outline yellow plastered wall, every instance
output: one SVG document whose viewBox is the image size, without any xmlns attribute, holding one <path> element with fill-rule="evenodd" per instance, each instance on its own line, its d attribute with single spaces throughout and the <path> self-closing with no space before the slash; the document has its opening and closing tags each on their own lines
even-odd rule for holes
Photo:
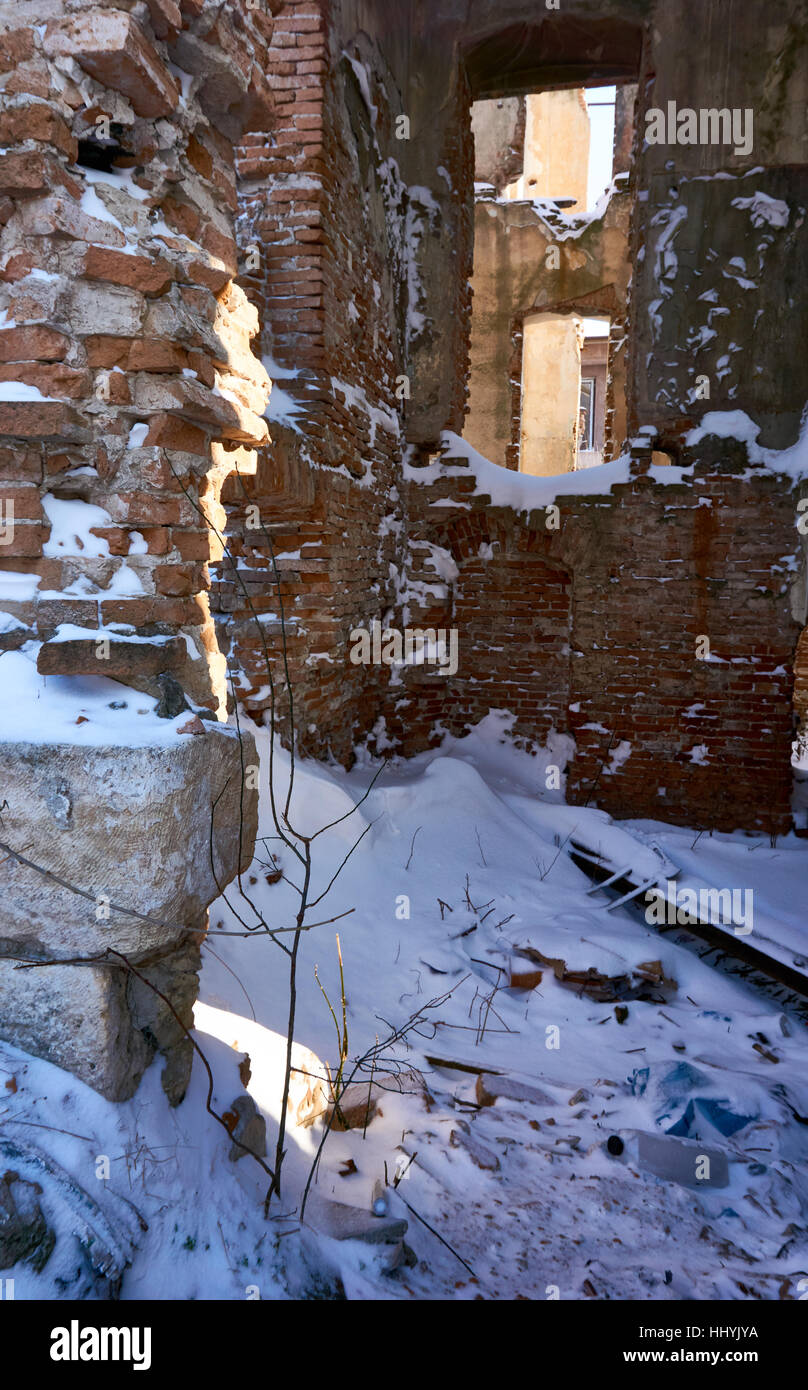
<svg viewBox="0 0 808 1390">
<path fill-rule="evenodd" d="M 537 198 L 574 198 L 577 204 L 569 211 L 586 211 L 590 138 L 590 121 L 583 90 L 579 88 L 531 94 L 527 98 L 523 177 L 505 188 L 505 196 L 514 199 Z"/>
<path fill-rule="evenodd" d="M 522 409 L 520 471 L 536 475 L 549 475 L 570 471 L 575 467 L 583 333 L 581 322 L 576 316 L 540 313 L 526 317 L 524 324 L 522 379 Z"/>
</svg>

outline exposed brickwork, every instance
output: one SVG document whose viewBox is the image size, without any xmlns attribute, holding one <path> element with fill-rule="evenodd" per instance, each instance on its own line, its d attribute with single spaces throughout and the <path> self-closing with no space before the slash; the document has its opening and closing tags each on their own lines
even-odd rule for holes
<svg viewBox="0 0 808 1390">
<path fill-rule="evenodd" d="M 724 25 L 718 0 L 687 6 L 651 0 L 567 0 L 560 15 L 529 0 L 233 0 L 52 2 L 43 23 L 24 24 L 24 6 L 7 6 L 0 41 L 0 607 L 0 653 L 39 639 L 39 672 L 69 680 L 100 672 L 177 704 L 176 680 L 199 705 L 222 711 L 226 665 L 250 713 L 276 707 L 284 735 L 305 751 L 351 761 L 356 745 L 410 756 L 503 710 L 523 747 L 546 745 L 574 803 L 705 828 L 779 832 L 789 829 L 794 712 L 808 708 L 805 564 L 793 476 L 770 465 L 798 436 L 808 392 L 794 327 L 807 317 L 805 89 L 796 3 L 788 4 L 789 42 L 776 6 L 750 0 Z M 524 236 L 523 273 L 508 271 L 502 377 L 504 463 L 514 469 L 524 314 L 550 308 L 610 313 L 607 457 L 630 440 L 633 464 L 600 496 L 559 480 L 555 504 L 522 513 L 476 491 L 471 468 L 449 456 L 444 430 L 463 431 L 473 350 L 471 274 L 475 224 L 471 99 L 586 80 L 637 82 L 636 102 L 619 102 L 614 169 L 623 171 L 632 140 L 636 165 L 599 226 L 552 228 L 524 205 L 499 212 L 502 248 Z M 73 808 L 91 821 L 69 875 L 89 884 L 110 843 L 122 901 L 131 888 L 171 938 L 132 937 L 129 948 L 189 1022 L 206 907 L 223 880 L 193 884 L 212 847 L 207 809 L 231 788 L 219 837 L 227 882 L 253 851 L 255 801 L 245 819 L 237 770 L 256 750 L 192 718 L 173 752 L 183 799 L 170 801 L 170 751 L 104 748 Z M 114 1077 L 79 1073 L 109 1096 L 129 1096 L 153 1044 L 168 1053 L 164 1086 L 178 1100 L 186 1084 L 191 1049 L 167 1014 L 116 985 L 93 1000 Z M 640 138 L 649 103 L 712 104 L 719 70 L 725 105 L 755 108 L 755 149 L 650 146 Z M 457 633 L 458 670 L 352 664 L 351 631 L 377 624 Z M 26 847 L 52 812 L 52 780 L 31 800 L 37 776 L 70 762 L 62 746 L 7 746 L 8 812 Z M 43 998 L 36 1032 L 4 1034 L 69 1066 L 75 1057 L 47 1050 L 64 991 L 85 1001 L 87 971 Z M 72 908 L 50 910 L 44 949 L 93 950 L 93 919 L 70 893 L 78 945 L 61 936 Z M 758 448 L 689 433 L 712 410 L 734 411 L 733 430 L 758 429 Z M 154 869 L 131 881 L 141 844 L 118 855 L 118 840 L 139 836 L 148 781 Z M 31 942 L 33 893 L 20 892 L 12 937 Z M 561 232 L 560 282 L 548 290 L 539 262 Z M 98 625 L 120 626 L 107 669 L 97 666 Z M 648 470 L 654 445 L 693 471 Z M 4 1027 L 21 988 L 6 961 Z M 260 314 L 262 350 L 278 390 L 267 412 L 268 376 L 255 352 Z M 71 778 L 94 761 L 88 749 L 73 747 Z M 174 914 L 192 930 L 191 945 L 176 949 Z M 114 808 L 98 794 L 123 769 Z M 52 643 L 64 622 L 86 630 Z M 64 529 L 65 503 L 84 517 Z M 614 256 L 594 245 L 612 231 Z"/>
<path fill-rule="evenodd" d="M 762 471 L 743 484 L 732 451 L 700 461 L 697 477 L 668 488 L 641 478 L 602 497 L 560 499 L 562 527 L 549 533 L 543 516 L 528 518 L 469 499 L 470 483 L 451 474 L 432 486 L 403 482 L 402 462 L 427 463 L 441 428 L 461 429 L 467 382 L 473 205 L 469 83 L 460 64 L 442 101 L 435 171 L 418 163 L 423 143 L 396 141 L 395 121 L 413 99 L 386 67 L 399 32 L 393 20 L 353 37 L 338 4 L 291 0 L 278 11 L 265 71 L 279 104 L 270 123 L 239 146 L 241 281 L 262 313 L 264 351 L 277 367 L 277 386 L 298 404 L 295 419 L 271 424 L 273 443 L 223 489 L 229 545 L 240 571 L 219 564 L 212 588 L 220 639 L 253 712 L 269 707 L 266 661 L 279 651 L 278 605 L 271 560 L 271 535 L 288 616 L 287 644 L 301 746 L 350 760 L 355 742 L 411 753 L 501 707 L 515 715 L 514 736 L 535 743 L 554 731 L 576 739 L 568 793 L 616 812 L 704 824 L 783 827 L 788 821 L 792 660 L 796 633 L 781 558 L 793 551 L 793 500 L 784 481 Z M 375 620 L 399 625 L 458 626 L 462 668 L 449 680 L 423 667 L 390 684 L 389 670 L 349 664 L 348 633 Z M 650 416 L 639 408 L 627 343 L 648 292 L 625 309 L 607 282 L 575 306 L 612 316 L 606 454 L 616 453 L 627 433 Z M 518 419 L 521 323 L 531 296 L 513 309 L 512 420 Z M 648 253 L 647 217 L 641 205 L 632 215 L 631 257 Z M 685 414 L 659 441 L 681 461 L 683 435 L 695 417 Z M 625 104 L 615 167 L 624 168 L 632 130 L 630 103 Z M 455 581 L 442 582 L 429 562 L 435 546 L 458 567 Z M 708 635 L 719 661 L 697 662 L 694 642 Z M 402 374 L 406 374 L 412 398 L 396 398 Z M 767 527 L 752 527 L 752 517 L 765 504 Z M 433 57 L 419 50 L 426 72 L 436 71 Z M 516 427 L 506 462 L 515 466 Z"/>
<path fill-rule="evenodd" d="M 485 456 L 506 467 L 518 469 L 521 449 L 524 321 L 532 315 L 543 312 L 607 317 L 625 323 L 627 286 L 630 278 L 628 247 L 633 195 L 624 175 L 600 217 L 582 217 L 571 237 L 569 225 L 551 205 L 521 200 L 494 200 L 488 191 L 478 192 L 474 203 L 476 257 L 473 280 L 474 302 L 470 339 L 470 400 L 464 435 Z M 616 331 L 610 370 L 612 381 L 608 444 L 615 434 L 618 449 L 625 437 L 625 411 L 619 407 L 626 394 L 625 355 L 620 349 L 622 340 Z"/>
<path fill-rule="evenodd" d="M 190 694 L 214 704 L 227 658 L 248 710 L 269 708 L 267 660 L 283 695 L 279 593 L 287 614 L 286 649 L 301 748 L 350 760 L 356 742 L 412 752 L 498 708 L 511 710 L 516 738 L 541 742 L 553 731 L 576 739 L 568 793 L 625 813 L 728 826 L 786 823 L 793 653 L 799 627 L 788 607 L 795 502 L 785 481 L 761 469 L 742 481 L 743 456 L 701 453 L 695 478 L 667 487 L 642 477 L 601 497 L 560 497 L 561 529 L 470 497 L 471 480 L 451 468 L 434 484 L 408 482 L 405 466 L 434 456 L 442 429 L 462 429 L 467 390 L 474 206 L 470 106 L 482 59 L 476 48 L 471 80 L 444 27 L 428 51 L 416 19 L 362 10 L 362 25 L 348 0 L 274 0 L 265 9 L 159 5 L 149 13 L 109 7 L 93 27 L 78 4 L 45 25 L 5 34 L 0 77 L 0 272 L 7 319 L 0 327 L 0 463 L 4 500 L 15 502 L 15 538 L 0 554 L 0 571 L 38 577 L 37 591 L 2 604 L 46 639 L 60 622 L 132 624 L 138 634 L 191 635 L 206 658 L 180 672 Z M 581 299 L 581 308 L 611 310 L 614 375 L 606 421 L 611 450 L 623 443 L 623 378 L 631 428 L 660 419 L 660 445 L 681 458 L 683 435 L 702 415 L 679 389 L 694 367 L 680 347 L 676 373 L 661 377 L 680 308 L 666 296 L 650 382 L 641 380 L 655 235 L 679 197 L 690 200 L 688 256 L 679 258 L 683 301 L 704 288 L 690 270 L 701 258 L 699 207 L 727 232 L 714 273 L 719 276 L 751 220 L 731 199 L 752 191 L 739 171 L 720 183 L 656 178 L 650 203 L 633 209 L 634 301 Z M 423 668 L 391 684 L 389 670 L 348 662 L 349 632 L 373 622 L 459 628 L 462 667 L 450 680 Z M 105 510 L 93 532 L 109 554 L 51 553 L 47 498 L 78 498 Z M 88 175 L 85 156 L 100 114 L 109 116 L 120 177 L 112 190 Z M 797 221 L 764 232 L 754 270 L 793 265 Z M 413 90 L 402 56 L 412 23 L 425 82 L 441 92 L 434 109 Z M 278 389 L 265 438 L 265 377 L 249 345 L 257 324 L 244 292 L 261 314 L 262 346 Z M 798 386 L 789 382 L 786 417 L 777 422 L 777 382 L 767 380 L 766 427 L 775 446 L 795 416 Z M 521 317 L 536 301 L 514 303 L 512 384 L 518 376 Z M 772 198 L 792 199 L 793 174 L 765 176 Z M 697 638 L 709 636 L 717 662 L 696 660 Z M 432 562 L 440 551 L 457 577 L 439 577 Z M 749 383 L 736 363 L 733 407 Z M 176 68 L 193 78 L 181 94 Z"/>
<path fill-rule="evenodd" d="M 513 515 L 506 510 L 480 509 L 431 526 L 425 533 L 430 547 L 437 546 L 449 556 L 457 568 L 457 579 L 445 586 L 444 602 L 434 599 L 427 604 L 409 603 L 409 626 L 425 629 L 457 629 L 459 640 L 459 669 L 450 678 L 429 667 L 404 672 L 402 687 L 390 684 L 385 717 L 385 732 L 406 750 L 417 751 L 435 741 L 435 728 L 460 736 L 492 710 L 513 714 L 512 736 L 526 747 L 544 743 L 553 731 L 567 731 L 569 695 L 569 643 L 571 619 L 571 574 L 554 559 L 543 529 L 515 524 Z M 410 572 L 411 581 L 435 589 L 436 572 L 416 539 L 411 543 L 415 561 Z"/>
<path fill-rule="evenodd" d="M 2 230 L 0 237 L 0 295 L 7 325 L 0 335 L 0 381 L 7 383 L 0 407 L 0 495 L 14 510 L 14 535 L 0 550 L 0 572 L 32 576 L 33 594 L 3 599 L 2 606 L 47 639 L 62 620 L 85 625 L 124 623 L 147 635 L 184 629 L 193 645 L 179 674 L 191 697 L 214 706 L 222 690 L 208 605 L 210 542 L 204 509 L 216 501 L 211 476 L 224 477 L 229 452 L 265 439 L 266 378 L 248 345 L 258 320 L 231 278 L 236 270 L 234 159 L 229 138 L 270 99 L 259 66 L 269 17 L 246 7 L 212 15 L 189 3 L 168 12 L 155 4 L 152 20 L 113 7 L 91 13 L 68 3 L 48 24 L 4 35 L 17 60 L 0 79 Z M 92 532 L 100 542 L 94 559 L 80 543 L 52 544 L 52 508 L 67 499 L 105 509 Z M 184 97 L 171 73 L 171 61 L 191 75 Z"/>
<path fill-rule="evenodd" d="M 456 733 L 496 708 L 515 714 L 514 735 L 541 744 L 551 729 L 576 739 L 567 782 L 570 801 L 591 801 L 613 812 L 708 827 L 783 830 L 790 825 L 793 655 L 798 629 L 790 608 L 795 505 L 786 480 L 761 468 L 747 474 L 744 449 L 715 442 L 702 446 L 692 479 L 666 485 L 641 474 L 604 495 L 564 496 L 562 481 L 558 486 L 559 529 L 551 513 L 518 514 L 474 496 L 460 460 L 446 460 L 439 480 L 412 484 L 410 521 L 412 533 L 445 547 L 458 567 L 458 579 L 447 585 L 444 601 L 418 611 L 418 626 L 458 626 L 461 662 L 456 677 L 405 677 L 405 696 L 430 681 L 429 719 L 418 718 L 420 706 L 403 707 L 401 691 L 391 690 L 393 732 L 408 753 L 430 744 L 430 718 Z M 453 496 L 464 511 L 437 524 L 429 502 Z"/>
<path fill-rule="evenodd" d="M 276 17 L 266 56 L 266 81 L 276 97 L 271 122 L 254 133 L 245 134 L 237 150 L 240 191 L 239 233 L 242 252 L 242 283 L 262 313 L 264 331 L 279 363 L 295 372 L 317 371 L 323 367 L 324 204 L 323 181 L 328 168 L 324 153 L 324 77 L 327 55 L 324 7 L 316 0 L 285 4 Z"/>
<path fill-rule="evenodd" d="M 396 162 L 395 109 L 380 79 L 378 56 L 365 41 L 350 45 L 345 57 L 327 5 L 301 0 L 279 10 L 268 55 L 268 81 L 280 102 L 267 132 L 247 135 L 240 146 L 242 283 L 261 311 L 264 347 L 279 387 L 297 403 L 293 426 L 270 420 L 273 446 L 262 453 L 256 473 L 229 481 L 222 496 L 228 512 L 228 546 L 240 572 L 223 562 L 215 575 L 213 604 L 220 617 L 220 641 L 239 677 L 246 707 L 257 712 L 271 707 L 266 658 L 276 659 L 280 642 L 278 592 L 272 576 L 272 548 L 276 553 L 287 620 L 287 652 L 294 690 L 297 732 L 302 747 L 349 760 L 378 700 L 380 673 L 343 663 L 349 631 L 382 615 L 394 604 L 395 531 L 384 532 L 383 518 L 395 509 L 395 484 L 402 450 L 400 380 L 404 368 L 397 310 L 403 302 L 404 252 L 409 200 Z M 288 706 L 278 665 L 278 716 L 288 728 Z M 251 606 L 260 614 L 272 616 L 259 633 Z"/>
</svg>

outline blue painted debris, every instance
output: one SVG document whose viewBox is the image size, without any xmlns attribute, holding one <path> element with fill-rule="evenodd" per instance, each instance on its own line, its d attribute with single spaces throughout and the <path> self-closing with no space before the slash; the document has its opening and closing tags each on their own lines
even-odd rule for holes
<svg viewBox="0 0 808 1390">
<path fill-rule="evenodd" d="M 705 1098 L 697 1098 L 689 1101 L 680 1119 L 666 1130 L 667 1134 L 688 1138 L 703 1138 L 705 1127 L 717 1130 L 725 1137 L 729 1137 L 753 1121 L 754 1116 L 736 1114 L 730 1109 L 728 1100 L 716 1100 Z"/>
<path fill-rule="evenodd" d="M 646 1098 L 656 1123 L 668 1134 L 677 1137 L 705 1140 L 718 1134 L 729 1138 L 758 1117 L 734 1110 L 729 1098 L 713 1095 L 713 1081 L 703 1072 L 685 1061 L 672 1065 L 664 1064 L 644 1067 L 636 1070 L 628 1080 L 633 1095 Z"/>
</svg>

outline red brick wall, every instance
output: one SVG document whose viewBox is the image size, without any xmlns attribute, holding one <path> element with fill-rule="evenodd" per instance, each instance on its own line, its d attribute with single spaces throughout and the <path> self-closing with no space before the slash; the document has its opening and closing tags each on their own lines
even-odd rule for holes
<svg viewBox="0 0 808 1390">
<path fill-rule="evenodd" d="M 236 6 L 212 19 L 196 5 L 153 4 L 148 18 L 111 6 L 95 15 L 52 16 L 46 25 L 3 33 L 0 174 L 0 300 L 10 326 L 0 330 L 0 379 L 37 388 L 44 399 L 5 399 L 0 405 L 0 493 L 15 509 L 14 537 L 0 552 L 0 572 L 28 573 L 40 582 L 33 598 L 2 603 L 44 639 L 60 624 L 131 624 L 145 636 L 185 630 L 204 651 L 216 648 L 207 604 L 208 560 L 215 549 L 199 507 L 211 507 L 231 453 L 264 438 L 265 377 L 249 351 L 256 315 L 231 280 L 236 270 L 234 157 L 229 137 L 267 101 L 259 66 L 268 17 Z M 91 558 L 78 547 L 46 556 L 50 527 L 41 501 L 50 497 L 103 507 L 111 519 L 95 530 L 109 545 L 109 556 Z M 129 176 L 130 186 L 91 182 L 80 158 L 80 142 L 93 141 L 105 115 L 120 138 L 112 173 Z M 201 703 L 216 704 L 215 673 L 205 660 L 189 661 L 177 673 L 188 691 Z M 196 89 L 183 98 L 169 65 L 183 53 L 189 43 Z M 123 594 L 117 586 L 124 565 L 132 578 Z M 64 77 L 64 60 L 71 59 L 75 78 Z"/>
<path fill-rule="evenodd" d="M 808 735 L 808 627 L 801 634 L 795 658 L 795 705 L 803 728 Z"/>
<path fill-rule="evenodd" d="M 559 485 L 560 530 L 547 530 L 545 512 L 521 516 L 472 496 L 470 478 L 445 477 L 409 488 L 410 532 L 447 546 L 460 571 L 442 603 L 419 611 L 417 625 L 458 626 L 461 663 L 456 677 L 408 675 L 404 692 L 391 690 L 389 728 L 408 754 L 428 746 L 435 722 L 455 733 L 497 708 L 516 715 L 515 734 L 541 744 L 550 728 L 573 735 L 577 747 L 569 768 L 568 799 L 601 806 L 618 816 L 648 817 L 703 827 L 784 830 L 790 825 L 793 656 L 799 629 L 790 611 L 788 557 L 794 550 L 794 501 L 785 479 L 761 468 L 746 472 L 743 448 L 705 443 L 692 481 L 666 486 L 641 475 L 603 495 L 565 497 Z M 430 503 L 450 495 L 464 508 L 437 527 Z M 613 767 L 612 755 L 627 743 L 631 754 Z M 698 660 L 702 637 L 709 638 L 710 661 Z M 494 548 L 490 560 L 479 558 L 480 544 Z"/>
<path fill-rule="evenodd" d="M 300 746 L 351 760 L 353 745 L 373 722 L 380 699 L 380 671 L 345 664 L 348 633 L 355 625 L 383 616 L 395 601 L 396 532 L 383 526 L 383 517 L 394 510 L 401 445 L 397 379 L 403 371 L 399 313 L 404 269 L 400 235 L 404 188 L 396 167 L 380 168 L 389 149 L 395 156 L 394 111 L 379 75 L 373 47 L 352 45 L 346 58 L 328 6 L 309 0 L 292 1 L 278 11 L 268 56 L 267 80 L 279 101 L 267 132 L 245 136 L 239 150 L 241 263 L 250 246 L 257 246 L 261 265 L 240 279 L 262 314 L 264 352 L 290 377 L 279 377 L 277 384 L 300 404 L 293 426 L 269 422 L 274 445 L 262 453 L 256 475 L 225 486 L 229 546 L 240 567 L 240 583 L 225 561 L 214 575 L 213 605 L 219 616 L 220 639 L 240 677 L 245 705 L 255 713 L 268 708 L 266 657 L 241 585 L 259 594 L 259 611 L 278 612 L 277 595 L 270 582 L 272 549 L 301 556 L 280 561 Z M 259 507 L 261 531 L 246 529 L 248 504 Z M 375 125 L 368 110 L 367 94 L 379 113 Z M 276 711 L 288 725 L 288 700 Z M 359 79 L 349 59 L 361 65 Z"/>
<path fill-rule="evenodd" d="M 386 732 L 411 750 L 429 744 L 436 724 L 459 736 L 491 710 L 513 713 L 512 737 L 526 746 L 544 743 L 552 730 L 567 730 L 570 674 L 571 575 L 550 557 L 545 531 L 516 524 L 507 512 L 480 510 L 431 525 L 425 514 L 423 535 L 452 558 L 458 571 L 443 604 L 410 605 L 409 626 L 457 629 L 460 659 L 457 674 L 448 678 L 428 668 L 406 674 L 404 691 L 389 690 Z M 436 573 L 428 561 L 410 571 L 413 580 L 435 587 Z"/>
<path fill-rule="evenodd" d="M 277 603 L 271 582 L 269 534 L 279 552 L 299 738 L 303 748 L 350 760 L 357 741 L 410 754 L 498 709 L 514 713 L 516 737 L 540 743 L 552 729 L 575 738 L 567 794 L 623 814 L 706 826 L 782 829 L 789 823 L 792 660 L 796 637 L 783 558 L 794 550 L 793 504 L 786 481 L 759 469 L 742 481 L 746 458 L 727 446 L 700 454 L 695 478 L 670 487 L 640 477 L 599 497 L 560 497 L 561 530 L 548 532 L 543 511 L 528 518 L 470 497 L 471 482 L 446 474 L 433 485 L 404 482 L 404 438 L 432 390 L 427 373 L 413 383 L 417 402 L 396 402 L 395 382 L 407 368 L 402 219 L 407 207 L 407 152 L 397 150 L 393 130 L 399 94 L 371 37 L 345 43 L 334 10 L 311 0 L 288 0 L 277 16 L 266 73 L 280 103 L 267 133 L 245 137 L 240 152 L 242 250 L 258 242 L 262 263 L 242 279 L 263 314 L 265 351 L 291 376 L 278 384 L 302 405 L 294 426 L 270 424 L 274 443 L 260 455 L 257 473 L 225 485 L 229 537 L 241 578 L 219 565 L 212 590 L 221 640 L 240 676 L 245 704 L 256 713 L 268 706 L 265 657 L 248 601 L 270 618 L 264 628 L 278 652 Z M 439 424 L 459 428 L 465 398 L 472 215 L 468 91 L 460 79 L 444 160 L 455 191 L 455 264 L 439 322 L 426 329 L 457 344 L 449 414 Z M 350 629 L 377 620 L 394 626 L 458 626 L 461 668 L 453 679 L 420 667 L 391 684 L 387 668 L 354 666 L 348 660 Z M 456 581 L 437 585 L 421 542 L 441 546 L 459 567 Z M 259 534 L 246 525 L 248 503 L 257 503 L 264 530 Z M 697 661 L 696 641 L 708 636 L 716 661 Z M 379 424 L 400 412 L 404 434 Z M 615 325 L 615 349 L 622 348 L 623 320 Z M 428 444 L 409 461 L 427 461 Z"/>
</svg>

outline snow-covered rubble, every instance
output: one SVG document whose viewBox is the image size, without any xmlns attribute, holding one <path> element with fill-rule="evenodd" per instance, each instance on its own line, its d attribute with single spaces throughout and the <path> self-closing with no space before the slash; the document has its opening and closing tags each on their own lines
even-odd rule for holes
<svg viewBox="0 0 808 1390">
<path fill-rule="evenodd" d="M 176 1113 L 167 1111 L 152 1067 L 133 1102 L 113 1107 L 64 1074 L 3 1047 L 0 1082 L 14 1076 L 17 1092 L 0 1091 L 5 1133 L 32 1133 L 81 1182 L 98 1152 L 113 1158 L 109 1187 L 134 1202 L 149 1224 L 123 1282 L 122 1297 L 286 1298 L 343 1288 L 351 1298 L 713 1299 L 794 1297 L 808 1266 L 808 1085 L 805 1066 L 808 1035 L 796 1012 L 710 965 L 622 909 L 607 913 L 566 851 L 572 835 L 616 852 L 634 842 L 639 863 L 650 845 L 711 883 L 753 886 L 760 911 L 798 931 L 808 848 L 803 840 L 694 833 L 657 824 L 615 826 L 598 810 L 565 805 L 543 791 L 542 762 L 503 744 L 501 719 L 492 716 L 468 738 L 385 771 L 360 809 L 317 841 L 314 895 L 322 891 L 362 830 L 368 830 L 316 917 L 350 916 L 306 934 L 301 943 L 293 1105 L 283 1197 L 263 1218 L 266 1176 L 251 1160 L 230 1164 L 227 1135 L 204 1113 L 205 1076 L 196 1064 L 190 1094 Z M 254 921 L 234 885 L 212 909 L 196 1035 L 215 1072 L 215 1104 L 224 1110 L 245 1087 L 237 1065 L 250 1054 L 249 1090 L 267 1119 L 269 1155 L 277 1132 L 288 980 L 285 959 L 267 937 L 244 938 L 237 914 Z M 368 1125 L 331 1134 L 324 1148 L 307 1230 L 298 1229 L 299 1199 L 320 1141 L 322 1118 L 312 1118 L 310 1082 L 334 1071 L 338 1046 L 328 1001 L 340 1013 L 337 931 L 344 959 L 349 1056 L 355 1059 L 418 1014 L 421 1022 L 376 1062 L 376 1113 Z M 350 775 L 314 763 L 298 764 L 291 818 L 308 833 L 348 812 L 366 791 L 373 769 L 361 761 Z M 406 1242 L 416 1257 L 390 1274 L 383 1247 L 326 1236 L 315 1214 L 326 1198 L 367 1213 L 386 1178 L 387 1217 L 408 1222 Z M 259 853 L 243 887 L 275 927 L 292 921 L 297 895 L 273 865 L 295 878 L 290 854 L 277 841 L 264 803 Z M 511 969 L 526 947 L 578 969 L 635 982 L 622 1000 L 600 1003 L 546 969 L 533 989 L 511 987 Z M 719 1164 L 705 1180 L 684 1181 L 690 1150 Z M 276 753 L 277 786 L 283 786 L 289 760 Z M 423 1078 L 423 1085 L 396 1086 L 397 1072 Z"/>
</svg>

